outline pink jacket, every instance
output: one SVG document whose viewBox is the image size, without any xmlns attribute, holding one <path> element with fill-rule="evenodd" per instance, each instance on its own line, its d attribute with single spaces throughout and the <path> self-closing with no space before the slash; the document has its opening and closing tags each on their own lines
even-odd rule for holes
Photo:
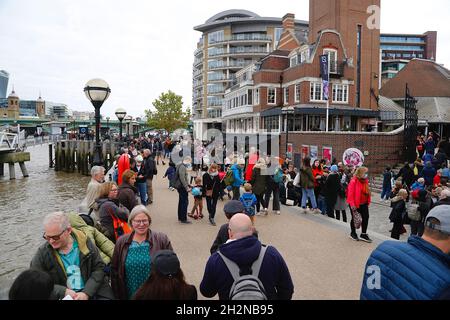
<svg viewBox="0 0 450 320">
<path fill-rule="evenodd" d="M 363 188 L 363 183 L 359 182 L 361 181 L 355 177 L 350 181 L 350 182 L 347 189 L 347 203 L 352 207 L 360 208 L 361 202 L 360 204 L 361 199 L 361 195 Z M 368 199 L 368 205 L 370 205 L 371 201 L 371 197 L 369 194 Z"/>
</svg>

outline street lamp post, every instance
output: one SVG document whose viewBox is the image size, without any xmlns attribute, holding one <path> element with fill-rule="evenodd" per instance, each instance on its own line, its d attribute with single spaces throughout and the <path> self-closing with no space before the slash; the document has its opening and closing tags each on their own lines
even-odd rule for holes
<svg viewBox="0 0 450 320">
<path fill-rule="evenodd" d="M 282 109 L 283 114 L 286 115 L 286 151 L 285 153 L 287 159 L 288 153 L 289 133 L 289 115 L 295 113 L 295 109 L 293 106 L 289 106 Z"/>
<path fill-rule="evenodd" d="M 122 135 L 122 122 L 127 114 L 126 110 L 125 110 L 122 108 L 118 108 L 115 113 L 120 123 L 120 144 L 122 145 L 123 138 Z"/>
<path fill-rule="evenodd" d="M 108 138 L 109 140 L 110 132 L 109 123 L 110 117 L 106 117 L 107 123 L 107 132 Z"/>
<path fill-rule="evenodd" d="M 103 165 L 102 156 L 102 149 L 100 143 L 100 109 L 103 104 L 108 98 L 111 92 L 111 90 L 107 82 L 101 79 L 92 79 L 85 85 L 84 91 L 87 97 L 93 105 L 95 109 L 96 135 L 96 141 L 95 145 L 94 154 L 93 165 Z"/>
<path fill-rule="evenodd" d="M 129 114 L 128 116 L 126 116 L 124 120 L 126 125 L 126 129 L 127 137 L 130 133 L 130 124 L 132 120 L 132 118 Z"/>
</svg>

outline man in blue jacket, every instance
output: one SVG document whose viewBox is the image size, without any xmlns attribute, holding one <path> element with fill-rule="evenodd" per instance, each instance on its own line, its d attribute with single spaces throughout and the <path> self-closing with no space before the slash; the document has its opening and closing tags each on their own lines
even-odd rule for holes
<svg viewBox="0 0 450 320">
<path fill-rule="evenodd" d="M 416 236 L 410 237 L 407 243 L 388 241 L 383 243 L 372 253 L 367 263 L 360 298 L 364 300 L 432 300 L 449 299 L 450 273 L 450 205 L 437 207 L 430 211 L 426 219 L 425 232 L 422 238 Z"/>
<path fill-rule="evenodd" d="M 230 219 L 228 232 L 229 234 L 229 240 L 220 247 L 220 251 L 223 255 L 237 264 L 240 268 L 241 274 L 250 274 L 252 264 L 259 256 L 261 249 L 261 243 L 257 238 L 252 235 L 254 231 L 250 218 L 246 215 L 241 213 L 235 215 Z M 284 260 L 278 251 L 273 246 L 268 246 L 261 267 L 258 277 L 264 286 L 268 300 L 291 300 L 294 287 L 288 268 Z M 218 293 L 220 300 L 228 300 L 230 291 L 234 281 L 232 276 L 226 265 L 217 251 L 208 260 L 200 287 L 200 291 L 205 297 L 212 298 Z"/>
</svg>

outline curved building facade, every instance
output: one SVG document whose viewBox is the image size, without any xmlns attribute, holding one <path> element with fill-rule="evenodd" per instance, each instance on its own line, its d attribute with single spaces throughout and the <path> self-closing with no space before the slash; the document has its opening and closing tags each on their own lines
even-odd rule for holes
<svg viewBox="0 0 450 320">
<path fill-rule="evenodd" d="M 213 16 L 203 24 L 193 29 L 203 33 L 194 53 L 193 76 L 193 100 L 194 132 L 195 138 L 202 139 L 204 133 L 208 129 L 213 128 L 222 129 L 222 108 L 224 100 L 225 91 L 232 86 L 236 78 L 236 72 L 245 67 L 258 61 L 276 49 L 283 31 L 282 18 L 262 17 L 253 12 L 242 10 L 227 10 Z M 295 32 L 301 37 L 306 37 L 309 24 L 306 21 L 295 20 Z"/>
</svg>

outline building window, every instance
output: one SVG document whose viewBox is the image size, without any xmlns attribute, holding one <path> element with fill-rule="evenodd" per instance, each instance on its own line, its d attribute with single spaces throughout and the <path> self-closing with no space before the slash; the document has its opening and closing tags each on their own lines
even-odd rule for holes
<svg viewBox="0 0 450 320">
<path fill-rule="evenodd" d="M 333 102 L 348 103 L 348 85 L 344 85 L 334 84 L 333 87 Z"/>
<path fill-rule="evenodd" d="M 299 83 L 295 85 L 295 102 L 297 103 L 301 102 L 300 101 L 301 84 Z"/>
<path fill-rule="evenodd" d="M 255 95 L 254 99 L 255 101 L 255 105 L 259 105 L 260 103 L 260 91 L 259 89 L 255 89 Z"/>
<path fill-rule="evenodd" d="M 215 43 L 224 41 L 224 30 L 220 30 L 215 32 L 209 33 L 208 37 L 209 43 Z"/>
<path fill-rule="evenodd" d="M 275 33 L 274 45 L 274 49 L 276 49 L 278 45 L 279 41 L 281 38 L 281 36 L 283 32 L 283 28 L 275 28 L 274 34 Z"/>
<path fill-rule="evenodd" d="M 265 117 L 263 118 L 263 122 L 264 128 L 266 132 L 279 132 L 279 127 L 280 129 L 279 122 L 279 117 L 277 116 L 274 116 L 270 117 Z"/>
<path fill-rule="evenodd" d="M 329 73 L 333 74 L 337 73 L 337 51 L 333 49 L 324 49 L 324 55 L 328 55 L 329 61 Z"/>
<path fill-rule="evenodd" d="M 268 92 L 267 101 L 268 104 L 276 104 L 276 89 L 274 88 L 268 88 Z"/>
<path fill-rule="evenodd" d="M 323 84 L 318 82 L 314 83 L 315 82 L 311 82 L 310 85 L 310 100 L 313 101 L 323 101 Z"/>
<path fill-rule="evenodd" d="M 290 58 L 290 67 L 293 67 L 297 65 L 298 63 L 298 55 L 296 55 Z"/>
<path fill-rule="evenodd" d="M 289 87 L 285 87 L 287 88 L 284 88 L 284 103 L 285 105 L 289 104 Z"/>
</svg>

